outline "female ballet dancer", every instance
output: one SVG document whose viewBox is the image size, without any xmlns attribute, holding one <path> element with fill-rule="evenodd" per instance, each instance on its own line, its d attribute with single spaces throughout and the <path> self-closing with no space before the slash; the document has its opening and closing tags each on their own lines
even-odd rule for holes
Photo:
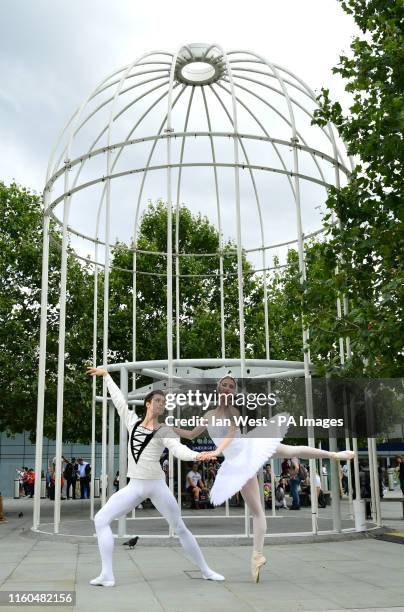
<svg viewBox="0 0 404 612">
<path fill-rule="evenodd" d="M 145 499 L 150 498 L 156 509 L 160 512 L 177 534 L 184 549 L 201 571 L 205 580 L 223 581 L 224 577 L 210 569 L 205 560 L 195 538 L 186 526 L 181 516 L 179 507 L 171 491 L 167 485 L 164 474 L 159 462 L 160 457 L 165 447 L 169 449 L 179 459 L 187 461 L 203 460 L 206 453 L 198 453 L 181 444 L 178 436 L 173 435 L 173 430 L 159 424 L 158 418 L 165 410 L 165 397 L 163 391 L 152 391 L 145 397 L 144 406 L 146 411 L 143 421 L 134 411 L 129 409 L 125 399 L 119 388 L 104 368 L 88 368 L 87 373 L 91 375 L 105 376 L 108 390 L 112 400 L 119 414 L 124 420 L 129 433 L 128 452 L 128 469 L 127 476 L 131 479 L 127 485 L 112 495 L 106 503 L 95 515 L 94 520 L 102 564 L 101 574 L 89 583 L 93 585 L 111 587 L 115 584 L 112 566 L 114 539 L 110 525 L 113 520 L 125 515 Z"/>
<path fill-rule="evenodd" d="M 227 374 L 218 381 L 217 390 L 219 397 L 218 405 L 215 410 L 208 411 L 202 424 L 191 430 L 174 428 L 175 432 L 182 437 L 192 439 L 199 436 L 206 428 L 218 448 L 206 454 L 208 459 L 214 459 L 223 451 L 225 459 L 221 465 L 210 493 L 210 500 L 213 505 L 220 505 L 239 491 L 250 510 L 253 520 L 253 551 L 251 561 L 251 572 L 254 583 L 259 581 L 260 569 L 266 562 L 263 552 L 264 540 L 266 532 L 266 518 L 261 503 L 257 472 L 269 458 L 327 458 L 335 460 L 348 460 L 354 457 L 353 451 L 331 452 L 307 446 L 293 446 L 280 443 L 287 431 L 287 425 L 278 423 L 277 414 L 273 418 L 274 422 L 265 427 L 265 433 L 260 437 L 254 437 L 255 430 L 250 431 L 247 436 L 241 437 L 240 428 L 234 424 L 221 426 L 216 424 L 222 420 L 232 421 L 232 417 L 241 415 L 237 409 L 226 396 L 234 396 L 237 386 L 237 380 Z"/>
</svg>

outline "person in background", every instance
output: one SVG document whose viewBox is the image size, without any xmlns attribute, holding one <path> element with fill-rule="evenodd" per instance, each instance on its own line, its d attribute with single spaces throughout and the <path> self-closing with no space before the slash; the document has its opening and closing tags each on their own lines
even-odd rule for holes
<svg viewBox="0 0 404 612">
<path fill-rule="evenodd" d="M 26 475 L 27 469 L 25 466 L 21 468 L 17 468 L 16 471 L 18 475 L 19 485 L 19 496 L 26 496 L 27 494 L 26 490 L 27 492 Z"/>
<path fill-rule="evenodd" d="M 202 478 L 201 474 L 198 470 L 198 464 L 194 463 L 191 470 L 187 474 L 186 478 L 187 486 L 187 490 L 193 497 L 195 505 L 195 509 L 199 509 L 199 501 L 202 491 L 206 489 L 206 486 Z"/>
<path fill-rule="evenodd" d="M 48 495 L 49 499 L 54 500 L 55 498 L 55 475 L 54 464 L 51 465 L 53 466 L 49 466 L 47 475 L 48 489 Z M 64 478 L 62 474 L 61 477 L 61 499 L 65 501 L 65 497 L 62 496 L 62 492 L 64 484 Z"/>
<path fill-rule="evenodd" d="M 289 474 L 289 483 L 290 491 L 292 498 L 292 505 L 288 508 L 291 510 L 300 510 L 300 501 L 299 490 L 300 482 L 299 471 L 300 465 L 298 457 L 292 457 L 290 461 Z"/>
<path fill-rule="evenodd" d="M 27 491 L 26 495 L 30 497 L 31 498 L 33 498 L 34 493 L 35 479 L 35 471 L 31 468 L 29 468 L 26 473 L 26 479 Z"/>
<path fill-rule="evenodd" d="M 115 488 L 115 491 L 116 493 L 119 489 L 119 469 L 116 473 L 116 475 L 113 484 Z"/>
<path fill-rule="evenodd" d="M 341 482 L 344 495 L 348 495 L 348 473 L 349 467 L 347 461 L 342 467 L 342 477 Z"/>
<path fill-rule="evenodd" d="M 263 477 L 264 483 L 271 483 L 272 481 L 271 467 L 270 464 L 268 464 L 264 466 L 263 471 Z"/>
<path fill-rule="evenodd" d="M 162 463 L 162 468 L 165 475 L 166 482 L 168 485 L 169 481 L 169 462 L 168 458 L 165 458 Z"/>
<path fill-rule="evenodd" d="M 396 468 L 398 474 L 400 485 L 401 490 L 404 497 L 404 463 L 403 458 L 402 456 L 398 456 L 396 460 L 397 465 Z"/>
<path fill-rule="evenodd" d="M 81 457 L 78 460 L 78 476 L 80 480 L 80 493 L 81 499 L 88 499 L 90 496 L 89 478 L 90 480 L 91 467 L 89 463 L 84 461 Z"/>
<path fill-rule="evenodd" d="M 207 481 L 206 483 L 209 490 L 211 489 L 214 483 L 216 477 L 217 471 L 216 463 L 212 461 L 211 460 L 208 464 L 207 471 Z"/>
<path fill-rule="evenodd" d="M 63 460 L 66 464 L 63 473 L 63 475 L 66 481 L 66 498 L 69 499 L 70 487 L 72 488 L 72 499 L 76 499 L 76 490 L 77 472 L 77 468 L 76 459 L 73 457 L 70 462 L 64 457 L 62 456 Z"/>
</svg>

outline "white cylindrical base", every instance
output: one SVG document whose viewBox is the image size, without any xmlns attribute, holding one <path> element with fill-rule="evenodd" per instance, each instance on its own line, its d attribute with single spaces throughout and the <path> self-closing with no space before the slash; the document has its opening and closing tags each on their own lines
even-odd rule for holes
<svg viewBox="0 0 404 612">
<path fill-rule="evenodd" d="M 393 491 L 395 487 L 394 488 L 395 480 L 395 469 L 393 468 L 389 468 L 387 469 L 388 477 L 388 487 L 389 491 Z"/>
<path fill-rule="evenodd" d="M 353 500 L 353 508 L 355 523 L 355 530 L 359 532 L 366 530 L 365 507 L 365 500 Z"/>
</svg>

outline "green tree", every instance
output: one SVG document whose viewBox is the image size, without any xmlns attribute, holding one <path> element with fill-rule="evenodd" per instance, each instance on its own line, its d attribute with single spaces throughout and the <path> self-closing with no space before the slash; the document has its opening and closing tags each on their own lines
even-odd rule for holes
<svg viewBox="0 0 404 612">
<path fill-rule="evenodd" d="M 34 439 L 36 426 L 36 414 L 42 258 L 42 215 L 41 198 L 14 183 L 9 186 L 0 183 L 0 214 L 1 222 L 0 245 L 0 384 L 2 391 L 0 398 L 0 429 L 11 434 L 27 430 Z M 88 439 L 91 425 L 83 416 L 91 404 L 91 397 L 85 384 L 84 365 L 91 355 L 92 341 L 92 305 L 93 285 L 88 266 L 82 265 L 73 257 L 69 255 L 68 266 L 66 331 L 66 359 L 64 409 L 64 440 Z M 49 259 L 49 294 L 44 434 L 52 439 L 55 434 L 60 269 L 60 234 L 54 226 L 51 231 L 51 245 Z"/>
<path fill-rule="evenodd" d="M 219 270 L 219 256 L 205 256 L 217 251 L 219 246 L 218 232 L 205 217 L 192 215 L 186 207 L 182 205 L 179 215 L 179 252 L 200 255 L 180 257 L 180 291 L 179 308 L 180 356 L 184 358 L 221 357 Z M 139 252 L 137 256 L 137 360 L 167 358 L 166 315 L 166 256 Z M 132 326 L 133 308 L 132 251 L 125 244 L 117 244 L 114 250 L 113 265 L 110 278 L 111 322 L 110 346 L 116 360 L 132 360 Z M 224 308 L 226 351 L 227 356 L 235 357 L 239 355 L 239 334 L 237 269 L 235 251 L 235 245 L 229 242 L 224 247 Z M 142 251 L 165 252 L 167 239 L 167 208 L 163 202 L 149 205 L 140 222 L 136 248 Z M 258 340 L 261 330 L 257 323 L 259 309 L 263 310 L 262 296 L 251 273 L 252 267 L 243 255 L 245 310 L 245 321 L 248 356 L 257 356 Z M 173 280 L 174 356 L 175 352 L 175 280 Z M 175 234 L 175 213 L 173 213 L 173 237 Z M 175 260 L 173 260 L 173 272 L 175 272 Z"/>
<path fill-rule="evenodd" d="M 338 335 L 351 338 L 353 356 L 346 364 L 345 373 L 364 374 L 381 377 L 403 376 L 404 354 L 403 346 L 404 330 L 403 308 L 404 304 L 404 279 L 403 260 L 404 244 L 402 187 L 403 147 L 402 142 L 404 110 L 403 106 L 404 60 L 403 41 L 404 5 L 402 0 L 395 0 L 386 3 L 379 0 L 343 0 L 340 5 L 351 15 L 363 33 L 354 39 L 351 46 L 351 56 L 341 55 L 339 65 L 332 70 L 346 79 L 346 90 L 353 95 L 353 104 L 345 115 L 340 104 L 330 100 L 329 91 L 324 88 L 319 99 L 321 106 L 314 121 L 321 125 L 333 122 L 347 145 L 348 151 L 357 161 L 350 183 L 341 190 L 331 189 L 327 202 L 329 213 L 325 220 L 329 225 L 330 239 L 319 247 L 315 282 L 316 288 L 328 281 L 328 289 L 335 294 L 345 293 L 349 299 L 349 313 L 333 329 L 335 342 Z M 323 309 L 312 309 L 313 286 L 307 287 L 306 318 L 309 325 L 319 330 L 322 326 Z M 341 220 L 341 229 L 330 225 L 330 217 L 333 210 Z M 328 273 L 338 264 L 339 274 L 326 280 Z M 324 344 L 319 342 L 319 350 L 324 356 Z M 312 342 L 318 341 L 318 337 L 314 336 Z"/>
</svg>

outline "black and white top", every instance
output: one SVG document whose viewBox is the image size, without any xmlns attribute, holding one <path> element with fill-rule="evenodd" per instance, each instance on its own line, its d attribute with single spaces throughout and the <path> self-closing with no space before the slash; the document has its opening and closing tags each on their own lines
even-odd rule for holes
<svg viewBox="0 0 404 612">
<path fill-rule="evenodd" d="M 132 455 L 137 464 L 141 455 L 141 454 L 153 437 L 154 433 L 158 430 L 152 430 L 143 426 L 139 425 L 141 418 L 135 424 L 132 429 L 129 443 Z"/>
<path fill-rule="evenodd" d="M 164 425 L 156 430 L 150 430 L 140 425 L 141 420 L 134 410 L 130 410 L 122 393 L 109 374 L 105 376 L 109 393 L 118 413 L 124 420 L 129 433 L 128 450 L 128 469 L 127 476 L 131 478 L 148 479 L 160 479 L 165 477 L 159 461 L 165 447 L 182 461 L 194 461 L 198 453 L 181 444 L 179 436 L 170 428 Z"/>
</svg>

